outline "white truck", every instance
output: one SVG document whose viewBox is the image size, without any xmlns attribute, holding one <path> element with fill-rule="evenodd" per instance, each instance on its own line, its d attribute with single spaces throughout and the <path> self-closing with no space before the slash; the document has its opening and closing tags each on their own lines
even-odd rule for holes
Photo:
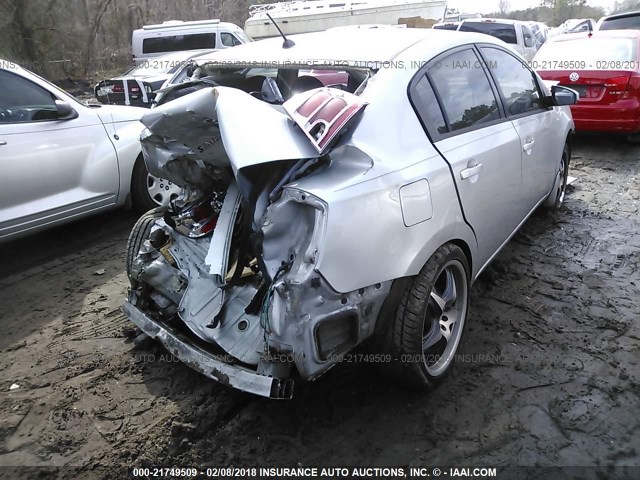
<svg viewBox="0 0 640 480">
<path fill-rule="evenodd" d="M 508 19 L 480 18 L 473 18 L 462 21 L 457 31 L 461 31 L 474 32 L 487 34 L 502 40 L 528 61 L 531 61 L 537 52 L 538 46 L 534 35 L 527 22 Z"/>
</svg>

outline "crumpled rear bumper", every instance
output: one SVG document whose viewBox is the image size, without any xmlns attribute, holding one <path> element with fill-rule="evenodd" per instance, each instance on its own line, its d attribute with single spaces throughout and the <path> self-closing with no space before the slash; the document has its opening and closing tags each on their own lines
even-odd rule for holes
<svg viewBox="0 0 640 480">
<path fill-rule="evenodd" d="M 239 390 L 265 397 L 276 399 L 291 399 L 293 394 L 293 379 L 280 379 L 266 376 L 244 367 L 228 363 L 218 356 L 199 347 L 185 339 L 184 335 L 159 321 L 154 320 L 128 301 L 122 307 L 123 313 L 147 335 L 158 340 L 176 357 L 197 371 L 214 380 Z"/>
</svg>

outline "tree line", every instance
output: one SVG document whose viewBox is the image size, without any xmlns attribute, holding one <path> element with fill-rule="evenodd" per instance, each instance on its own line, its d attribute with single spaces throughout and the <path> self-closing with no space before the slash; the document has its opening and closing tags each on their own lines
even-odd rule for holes
<svg viewBox="0 0 640 480">
<path fill-rule="evenodd" d="M 171 19 L 188 21 L 219 18 L 242 26 L 248 15 L 248 10 L 251 0 L 182 0 L 178 1 L 160 0 L 0 0 L 0 59 L 16 62 L 49 78 L 58 79 L 67 77 L 84 78 L 95 76 L 97 71 L 103 72 L 110 69 L 121 69 L 131 64 L 131 37 L 134 30 L 146 24 L 160 23 Z"/>
<path fill-rule="evenodd" d="M 70 77 L 79 78 L 91 78 L 102 74 L 106 71 L 122 69 L 131 64 L 131 35 L 134 30 L 146 24 L 159 23 L 171 19 L 188 21 L 216 18 L 243 26 L 251 4 L 260 3 L 271 3 L 275 0 L 182 0 L 178 1 L 162 0 L 0 0 L 0 59 L 13 61 L 49 78 L 58 79 Z M 506 17 L 515 19 L 542 21 L 553 27 L 570 18 L 598 18 L 606 13 L 602 9 L 588 6 L 586 0 L 541 0 L 540 7 L 511 11 L 509 0 L 498 0 L 499 11 L 486 16 Z M 640 10 L 640 0 L 620 0 L 615 2 L 614 12 L 634 10 Z"/>
<path fill-rule="evenodd" d="M 607 13 L 601 8 L 587 5 L 587 0 L 541 0 L 539 6 L 522 10 L 511 10 L 511 3 L 507 0 L 500 0 L 498 4 L 498 11 L 485 16 L 490 17 L 492 16 L 527 21 L 538 21 L 554 27 L 559 25 L 565 21 L 572 18 L 590 18 L 597 20 Z M 634 2 L 640 4 L 640 0 L 626 0 L 618 3 L 630 3 Z M 620 6 L 621 9 L 625 7 Z"/>
</svg>

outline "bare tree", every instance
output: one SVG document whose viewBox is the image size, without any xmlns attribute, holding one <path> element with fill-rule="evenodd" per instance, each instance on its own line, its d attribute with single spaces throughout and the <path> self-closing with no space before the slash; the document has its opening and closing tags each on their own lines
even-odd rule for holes
<svg viewBox="0 0 640 480">
<path fill-rule="evenodd" d="M 111 64 L 111 68 L 125 68 L 131 60 L 131 37 L 133 30 L 151 23 L 160 23 L 167 20 L 198 20 L 216 18 L 243 26 L 248 14 L 248 6 L 261 0 L 182 0 L 178 2 L 163 0 L 0 0 L 0 58 L 16 61 L 40 73 L 55 79 L 54 73 L 46 70 L 46 65 L 65 65 L 64 75 L 84 76 L 104 66 L 105 59 L 115 59 Z"/>
<path fill-rule="evenodd" d="M 511 4 L 509 0 L 499 0 L 498 7 L 501 16 L 504 16 L 509 13 L 511 6 Z"/>
</svg>

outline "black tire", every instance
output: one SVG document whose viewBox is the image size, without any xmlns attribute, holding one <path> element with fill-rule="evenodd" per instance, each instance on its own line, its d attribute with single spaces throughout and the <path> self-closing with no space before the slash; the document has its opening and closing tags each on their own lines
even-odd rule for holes
<svg viewBox="0 0 640 480">
<path fill-rule="evenodd" d="M 421 390 L 427 390 L 436 386 L 446 376 L 455 360 L 455 355 L 461 339 L 468 310 L 469 300 L 470 268 L 466 256 L 458 246 L 448 243 L 439 248 L 432 256 L 404 292 L 400 300 L 390 332 L 394 362 L 391 367 L 394 378 L 406 386 Z M 455 268 L 456 286 L 453 293 L 457 297 L 453 304 L 460 317 L 449 332 L 450 337 L 446 339 L 442 332 L 446 332 L 442 319 L 448 320 L 446 307 L 441 309 L 431 294 L 437 295 L 441 288 L 443 275 L 448 281 L 450 268 Z M 440 346 L 443 340 L 446 345 L 440 357 L 443 366 L 437 368 L 437 363 L 430 368 L 428 364 L 438 356 L 431 351 Z M 441 337 L 428 351 L 424 349 L 425 337 L 434 339 L 438 330 Z M 449 338 L 453 338 L 455 333 L 455 337 L 449 347 Z M 447 348 L 453 349 L 447 353 Z M 425 325 L 428 330 L 425 334 Z"/>
<path fill-rule="evenodd" d="M 131 184 L 131 198 L 134 210 L 141 214 L 159 206 L 150 196 L 147 184 L 148 178 L 148 172 L 146 166 L 142 157 L 138 157 L 133 168 Z"/>
<path fill-rule="evenodd" d="M 560 210 L 564 204 L 564 200 L 566 195 L 566 191 L 571 153 L 571 149 L 569 143 L 565 142 L 563 149 L 560 166 L 557 175 L 561 175 L 559 186 L 555 183 L 549 195 L 542 205 L 545 210 L 550 214 L 553 214 Z"/>
<path fill-rule="evenodd" d="M 131 281 L 131 268 L 135 259 L 138 254 L 143 243 L 149 236 L 151 228 L 157 219 L 161 218 L 166 210 L 164 207 L 157 207 L 142 215 L 137 221 L 133 227 L 129 235 L 126 246 L 126 271 Z"/>
</svg>

